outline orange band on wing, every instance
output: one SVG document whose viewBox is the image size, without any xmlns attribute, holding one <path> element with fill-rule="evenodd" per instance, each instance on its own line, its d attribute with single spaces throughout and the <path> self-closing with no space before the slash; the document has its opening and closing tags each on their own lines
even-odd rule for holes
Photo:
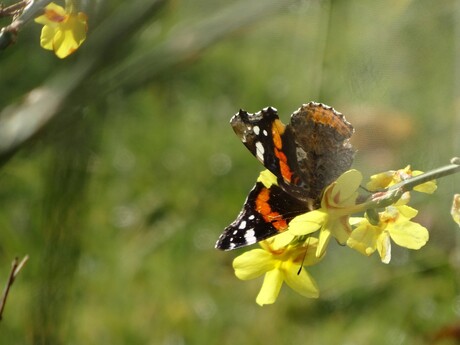
<svg viewBox="0 0 460 345">
<path fill-rule="evenodd" d="M 287 229 L 288 226 L 286 220 L 282 218 L 282 217 L 277 211 L 272 211 L 271 207 L 268 202 L 270 198 L 270 194 L 268 189 L 264 188 L 258 195 L 255 201 L 255 207 L 257 212 L 262 215 L 263 219 L 267 222 L 271 223 L 275 228 L 277 230 L 281 232 Z"/>
<path fill-rule="evenodd" d="M 286 181 L 291 182 L 292 177 L 293 173 L 290 168 L 287 162 L 287 158 L 285 154 L 281 151 L 276 150 L 275 148 L 275 154 L 278 159 L 279 159 L 280 171 L 282 176 Z"/>
<path fill-rule="evenodd" d="M 275 148 L 274 152 L 279 161 L 281 175 L 286 181 L 291 182 L 292 177 L 293 173 L 289 167 L 286 155 L 282 151 L 283 145 L 281 137 L 285 130 L 285 127 L 280 120 L 274 120 L 272 127 L 272 135 L 273 141 Z"/>
<path fill-rule="evenodd" d="M 282 144 L 281 135 L 284 133 L 285 129 L 285 125 L 279 120 L 275 120 L 272 125 L 272 136 L 275 147 L 275 148 L 280 149 L 282 148 Z"/>
<path fill-rule="evenodd" d="M 313 108 L 307 109 L 308 115 L 316 125 L 321 124 L 332 128 L 341 135 L 348 138 L 352 135 L 353 131 L 353 127 L 349 123 L 345 121 L 342 114 L 338 113 L 334 110 L 330 108 L 324 108 L 324 104 Z"/>
</svg>

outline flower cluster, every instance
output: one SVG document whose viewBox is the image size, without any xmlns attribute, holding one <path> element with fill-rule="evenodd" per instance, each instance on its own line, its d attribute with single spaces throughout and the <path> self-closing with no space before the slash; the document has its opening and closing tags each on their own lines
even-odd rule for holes
<svg viewBox="0 0 460 345">
<path fill-rule="evenodd" d="M 403 169 L 386 172 L 372 176 L 366 186 L 369 196 L 362 196 L 359 192 L 363 176 L 358 170 L 350 170 L 344 173 L 323 191 L 320 208 L 298 216 L 292 219 L 287 230 L 281 234 L 259 243 L 262 248 L 249 251 L 236 258 L 233 263 L 236 276 L 243 280 L 252 279 L 265 274 L 263 284 L 256 301 L 259 305 L 270 304 L 275 302 L 283 282 L 302 295 L 315 298 L 319 296 L 318 286 L 304 267 L 316 264 L 324 257 L 330 239 L 335 238 L 339 244 L 345 245 L 367 256 L 377 251 L 383 263 L 389 263 L 391 259 L 391 248 L 392 242 L 399 246 L 411 249 L 419 249 L 425 245 L 429 238 L 428 230 L 412 220 L 417 214 L 417 210 L 407 205 L 410 199 L 410 192 L 403 187 L 405 182 L 423 173 L 419 171 L 412 171 L 409 166 Z M 421 182 L 410 189 L 425 193 L 433 193 L 436 189 L 435 181 Z M 276 177 L 267 170 L 261 173 L 259 180 L 265 184 L 276 184 Z M 364 215 L 360 217 L 352 216 L 359 213 Z M 454 218 L 459 216 L 453 214 Z"/>
</svg>

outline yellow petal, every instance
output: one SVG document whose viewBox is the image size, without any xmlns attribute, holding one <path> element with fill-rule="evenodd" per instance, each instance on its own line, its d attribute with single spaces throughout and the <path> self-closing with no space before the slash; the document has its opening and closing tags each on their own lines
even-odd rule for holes
<svg viewBox="0 0 460 345">
<path fill-rule="evenodd" d="M 64 58 L 68 56 L 74 52 L 82 44 L 86 37 L 86 22 L 82 22 L 78 20 L 76 16 L 72 16 L 65 24 L 61 26 L 58 34 L 56 35 L 54 43 L 54 48 L 56 55 L 60 58 Z"/>
<path fill-rule="evenodd" d="M 327 229 L 323 229 L 320 233 L 318 241 L 318 245 L 316 253 L 316 257 L 321 258 L 324 254 L 330 239 L 331 235 L 330 231 Z"/>
<path fill-rule="evenodd" d="M 428 230 L 419 224 L 414 222 L 408 221 L 404 221 L 400 222 L 396 222 L 387 226 L 387 229 L 392 239 L 397 245 L 411 249 L 419 249 L 426 244 L 429 238 Z"/>
<path fill-rule="evenodd" d="M 47 16 L 43 15 L 40 16 L 35 18 L 34 21 L 39 24 L 51 26 L 52 25 L 59 25 L 56 23 L 54 23 L 49 20 Z"/>
<path fill-rule="evenodd" d="M 455 194 L 453 200 L 451 211 L 451 214 L 454 221 L 460 226 L 460 194 Z"/>
<path fill-rule="evenodd" d="M 332 188 L 332 193 L 333 199 L 336 205 L 346 205 L 350 203 L 354 204 L 356 199 L 357 194 L 356 192 L 359 187 L 362 180 L 362 174 L 358 170 L 352 169 L 342 174 L 336 181 Z"/>
<path fill-rule="evenodd" d="M 54 38 L 57 30 L 48 26 L 44 26 L 42 29 L 41 33 L 40 42 L 41 47 L 48 50 L 54 50 L 53 46 Z"/>
<path fill-rule="evenodd" d="M 362 224 L 352 231 L 351 235 L 347 241 L 347 245 L 363 254 L 368 256 L 375 252 L 377 244 L 377 239 L 380 232 L 379 228 L 370 224 L 367 220 L 364 220 Z"/>
<path fill-rule="evenodd" d="M 262 306 L 266 304 L 273 304 L 277 298 L 283 282 L 283 276 L 282 272 L 278 269 L 273 269 L 265 274 L 265 275 L 262 287 L 256 299 L 256 303 Z"/>
<path fill-rule="evenodd" d="M 44 14 L 36 18 L 35 19 L 34 21 L 40 24 L 47 25 L 56 25 L 60 22 L 64 21 L 67 15 L 63 7 L 60 6 L 55 4 L 56 3 L 50 2 L 44 9 Z"/>
<path fill-rule="evenodd" d="M 349 217 L 347 216 L 341 216 L 343 217 L 333 218 L 331 216 L 325 227 L 327 227 L 333 237 L 342 245 L 344 245 L 347 241 L 349 237 L 351 232 L 351 228 L 348 221 Z"/>
<path fill-rule="evenodd" d="M 74 43 L 72 39 L 72 37 L 69 37 L 65 32 L 60 29 L 57 29 L 53 41 L 53 49 L 55 53 L 59 58 L 63 58 L 69 55 L 71 53 L 67 54 L 69 45 L 73 45 Z"/>
<path fill-rule="evenodd" d="M 262 182 L 266 188 L 268 188 L 272 185 L 278 185 L 277 181 L 277 177 L 267 169 L 267 170 L 262 171 L 259 175 L 258 179 L 257 180 L 258 182 Z"/>
<path fill-rule="evenodd" d="M 380 255 L 382 263 L 388 264 L 390 262 L 391 258 L 391 243 L 389 234 L 385 231 L 384 231 L 378 236 L 377 243 L 377 249 Z"/>
<path fill-rule="evenodd" d="M 392 183 L 394 171 L 389 171 L 385 172 L 373 175 L 370 177 L 370 181 L 367 183 L 366 188 L 371 191 L 375 191 L 386 188 Z"/>
<path fill-rule="evenodd" d="M 78 47 L 79 46 L 75 41 L 72 32 L 68 31 L 64 31 L 59 37 L 60 38 L 56 40 L 54 48 L 56 56 L 57 56 L 62 59 L 68 56 L 74 52 Z"/>
<path fill-rule="evenodd" d="M 296 217 L 290 222 L 288 230 L 290 234 L 298 236 L 305 235 L 309 234 L 316 231 L 321 228 L 321 227 L 325 222 L 327 218 L 327 214 L 320 210 L 316 210 L 309 212 Z"/>
<path fill-rule="evenodd" d="M 431 194 L 437 189 L 436 180 L 433 180 L 414 187 L 414 190 L 420 192 Z M 413 177 L 420 175 L 424 173 L 423 171 L 414 170 L 413 172 L 412 170 L 412 176 L 415 176 Z"/>
<path fill-rule="evenodd" d="M 295 266 L 291 266 L 291 269 L 285 272 L 285 277 L 284 275 L 285 280 L 289 287 L 290 287 L 298 293 L 303 296 L 310 298 L 319 298 L 319 290 L 317 284 L 313 279 L 303 267 L 301 271 L 298 275 L 298 270 Z"/>
<path fill-rule="evenodd" d="M 69 19 L 66 24 L 66 29 L 72 32 L 73 38 L 75 42 L 76 42 L 78 46 L 81 45 L 86 38 L 87 26 L 87 17 L 84 13 L 80 12 L 77 16 L 73 16 L 69 17 Z"/>
<path fill-rule="evenodd" d="M 406 205 L 402 205 L 396 207 L 399 213 L 405 218 L 410 219 L 414 217 L 418 214 L 418 210 Z"/>
<path fill-rule="evenodd" d="M 415 186 L 414 189 L 415 191 L 431 194 L 437 189 L 436 181 L 434 179 L 433 181 L 429 181 L 425 183 Z"/>
<path fill-rule="evenodd" d="M 284 232 L 279 234 L 273 237 L 272 236 L 272 240 L 271 247 L 275 250 L 280 249 L 288 245 L 295 237 L 294 235 L 287 231 Z"/>
<path fill-rule="evenodd" d="M 270 253 L 262 249 L 255 249 L 244 253 L 234 259 L 233 263 L 233 267 L 235 271 L 235 275 L 242 280 L 246 280 L 255 278 L 271 270 L 275 267 L 276 262 Z"/>
<path fill-rule="evenodd" d="M 65 9 L 62 7 L 58 5 L 53 2 L 50 2 L 45 8 L 45 10 L 53 11 L 62 16 L 64 16 L 66 13 Z"/>
<path fill-rule="evenodd" d="M 305 243 L 303 247 L 305 251 L 304 253 L 303 264 L 305 266 L 309 266 L 314 265 L 319 262 L 322 258 L 323 257 L 318 257 L 316 256 L 316 252 L 319 242 L 317 238 L 309 236 Z"/>
</svg>

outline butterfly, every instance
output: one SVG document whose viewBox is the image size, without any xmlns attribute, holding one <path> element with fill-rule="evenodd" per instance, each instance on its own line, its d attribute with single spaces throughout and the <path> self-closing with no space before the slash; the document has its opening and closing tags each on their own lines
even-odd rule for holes
<svg viewBox="0 0 460 345">
<path fill-rule="evenodd" d="M 217 249 L 230 250 L 250 245 L 273 236 L 287 230 L 289 222 L 296 216 L 319 208 L 322 190 L 351 167 L 355 151 L 349 141 L 355 129 L 344 116 L 331 107 L 317 102 L 312 102 L 303 105 L 292 114 L 288 125 L 284 125 L 280 120 L 276 108 L 268 107 L 254 114 L 241 110 L 233 116 L 230 122 L 234 131 L 249 150 L 276 178 L 276 183 L 268 184 L 258 180 L 245 200 L 242 210 L 234 221 L 224 229 L 216 244 Z"/>
</svg>

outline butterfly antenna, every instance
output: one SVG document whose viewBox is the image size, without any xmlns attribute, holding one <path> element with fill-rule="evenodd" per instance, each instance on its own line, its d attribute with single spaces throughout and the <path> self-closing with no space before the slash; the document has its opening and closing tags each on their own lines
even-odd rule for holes
<svg viewBox="0 0 460 345">
<path fill-rule="evenodd" d="M 309 248 L 306 248 L 304 253 L 300 267 L 297 273 L 298 276 L 301 273 L 303 266 L 306 256 L 308 249 Z"/>
</svg>

